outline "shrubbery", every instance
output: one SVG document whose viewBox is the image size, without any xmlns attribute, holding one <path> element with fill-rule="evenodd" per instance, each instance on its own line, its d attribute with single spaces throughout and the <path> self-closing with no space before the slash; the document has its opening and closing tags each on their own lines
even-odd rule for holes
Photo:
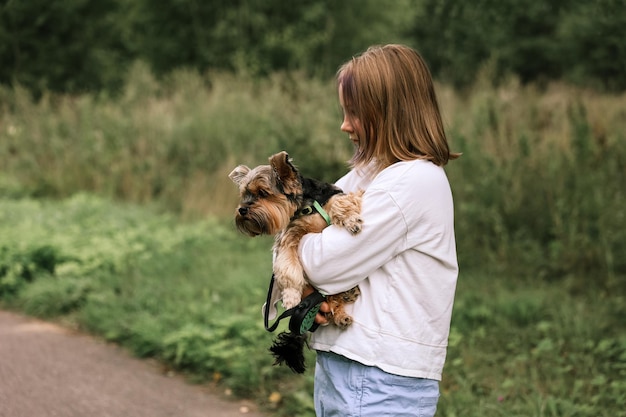
<svg viewBox="0 0 626 417">
<path fill-rule="evenodd" d="M 143 64 L 134 65 L 118 96 L 95 93 L 68 96 L 47 92 L 37 101 L 22 87 L 0 89 L 0 305 L 44 317 L 54 317 L 128 347 L 140 357 L 153 357 L 200 380 L 217 382 L 238 394 L 252 396 L 281 415 L 311 415 L 312 373 L 293 379 L 288 369 L 273 367 L 267 350 L 271 337 L 263 329 L 259 312 L 271 270 L 270 239 L 239 236 L 231 222 L 238 192 L 226 175 L 236 164 L 264 164 L 271 153 L 286 149 L 305 174 L 331 181 L 345 172 L 352 145 L 339 130 L 340 116 L 334 83 L 313 79 L 301 73 L 275 74 L 264 78 L 218 73 L 202 76 L 193 70 L 176 71 L 160 80 Z M 614 417 L 624 415 L 626 346 L 624 327 L 626 276 L 626 208 L 623 183 L 626 175 L 626 97 L 549 83 L 540 89 L 507 78 L 496 88 L 487 70 L 483 80 L 460 93 L 445 85 L 437 86 L 452 149 L 464 155 L 446 167 L 455 197 L 457 241 L 461 270 L 440 409 L 444 415 L 492 416 L 517 415 Z"/>
<path fill-rule="evenodd" d="M 624 96 L 600 95 L 555 85 L 545 93 L 513 83 L 501 88 L 478 87 L 467 100 L 447 104 L 453 120 L 450 130 L 456 149 L 464 153 L 460 160 L 451 162 L 448 169 L 455 192 L 457 232 L 461 256 L 472 253 L 466 264 L 493 263 L 507 268 L 511 265 L 528 268 L 526 274 L 536 279 L 568 278 L 581 291 L 590 283 L 574 278 L 593 275 L 595 284 L 610 290 L 624 287 L 625 260 L 618 254 L 626 252 L 626 192 L 622 184 L 626 176 L 626 138 L 624 134 L 624 121 L 620 114 L 625 103 Z M 478 256 L 477 248 L 482 248 L 485 257 Z"/>
<path fill-rule="evenodd" d="M 273 416 L 312 416 L 312 371 L 296 376 L 285 367 L 275 367 L 268 349 L 274 336 L 264 331 L 260 312 L 271 270 L 270 239 L 241 236 L 230 222 L 200 221 L 185 223 L 148 208 L 112 203 L 94 196 L 78 195 L 61 201 L 0 198 L 0 305 L 68 324 L 124 346 L 138 356 L 152 358 L 198 382 L 210 383 L 236 395 L 255 399 Z M 498 270 L 497 266 L 486 264 L 474 269 L 462 269 L 456 299 L 439 411 L 442 415 L 487 416 L 513 415 L 614 417 L 623 415 L 626 404 L 626 341 L 622 316 L 626 313 L 623 292 L 607 292 L 590 281 L 583 293 L 569 292 L 557 281 L 514 279 L 518 269 Z M 312 352 L 306 351 L 308 363 L 312 369 Z"/>
<path fill-rule="evenodd" d="M 226 176 L 240 162 L 252 166 L 267 162 L 269 155 L 286 149 L 305 174 L 332 182 L 346 171 L 352 145 L 339 130 L 340 116 L 334 84 L 315 81 L 299 75 L 278 75 L 262 80 L 218 74 L 206 79 L 190 71 L 177 72 L 164 83 L 158 83 L 144 67 L 136 67 L 121 97 L 113 98 L 91 95 L 72 97 L 49 95 L 35 103 L 21 90 L 4 90 L 8 110 L 0 118 L 0 160 L 5 180 L 0 180 L 0 192 L 64 198 L 82 190 L 136 203 L 157 203 L 185 218 L 209 215 L 230 217 L 237 200 L 236 188 Z M 624 286 L 626 228 L 623 181 L 626 163 L 625 121 L 626 101 L 623 95 L 604 95 L 555 84 L 543 92 L 514 82 L 495 88 L 485 81 L 463 96 L 442 85 L 438 87 L 452 148 L 464 155 L 447 166 L 456 200 L 457 237 L 462 267 L 488 264 L 524 266 L 526 275 L 545 279 L 568 278 L 575 282 L 588 273 L 594 273 L 596 283 L 608 289 Z"/>
<path fill-rule="evenodd" d="M 42 0 L 5 1 L 0 8 L 0 84 L 11 85 L 19 84 L 38 94 L 50 90 L 58 92 L 119 91 L 129 67 L 137 60 L 145 62 L 160 77 L 183 67 L 201 72 L 218 71 L 264 76 L 280 71 L 299 71 L 326 79 L 336 71 L 338 65 L 372 44 L 394 42 L 407 43 L 422 51 L 436 78 L 460 86 L 470 86 L 483 67 L 493 68 L 495 83 L 514 73 L 524 82 L 541 82 L 564 79 L 581 85 L 616 91 L 625 90 L 626 54 L 626 8 L 623 0 L 553 0 L 547 3 L 528 0 L 485 0 L 469 2 L 462 0 L 318 0 L 286 4 L 281 0 L 268 0 L 252 2 L 208 1 L 101 0 L 97 2 L 66 0 L 61 3 Z"/>
</svg>

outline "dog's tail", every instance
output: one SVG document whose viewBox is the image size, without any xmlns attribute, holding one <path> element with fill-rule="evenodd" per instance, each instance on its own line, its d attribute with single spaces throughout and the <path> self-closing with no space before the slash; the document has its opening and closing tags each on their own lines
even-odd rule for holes
<svg viewBox="0 0 626 417">
<path fill-rule="evenodd" d="M 275 359 L 275 365 L 280 365 L 284 363 L 293 371 L 296 373 L 302 374 L 306 370 L 304 352 L 304 347 L 308 344 L 307 339 L 307 334 L 298 334 L 290 332 L 281 332 L 269 350 L 271 351 Z"/>
</svg>

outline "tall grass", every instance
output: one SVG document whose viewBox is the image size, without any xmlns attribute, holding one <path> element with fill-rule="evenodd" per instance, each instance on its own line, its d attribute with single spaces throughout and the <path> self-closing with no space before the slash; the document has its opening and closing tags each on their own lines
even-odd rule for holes
<svg viewBox="0 0 626 417">
<path fill-rule="evenodd" d="M 143 203 L 158 200 L 172 210 L 187 216 L 230 213 L 234 189 L 225 176 L 238 163 L 257 164 L 266 162 L 269 155 L 279 150 L 299 151 L 295 160 L 329 180 L 334 179 L 344 170 L 350 151 L 347 141 L 338 140 L 339 111 L 332 86 L 308 80 L 297 74 L 281 74 L 262 80 L 218 74 L 203 78 L 194 73 L 182 71 L 159 83 L 144 66 L 137 64 L 131 72 L 123 94 L 116 98 L 88 95 L 74 97 L 46 95 L 36 104 L 24 90 L 3 91 L 1 95 L 0 163 L 3 173 L 18 179 L 34 196 L 67 196 L 83 189 L 118 199 Z"/>
<path fill-rule="evenodd" d="M 61 201 L 0 198 L 0 305 L 75 326 L 127 347 L 140 357 L 151 357 L 199 382 L 215 384 L 238 395 L 256 399 L 272 416 L 312 416 L 312 353 L 308 355 L 309 372 L 296 376 L 284 367 L 275 367 L 268 351 L 273 336 L 264 331 L 260 312 L 271 268 L 270 251 L 271 239 L 249 239 L 238 234 L 232 224 L 208 220 L 186 223 L 144 207 L 115 204 L 99 198 L 80 194 Z M 623 293 L 608 293 L 591 285 L 584 294 L 568 294 L 559 282 L 525 282 L 513 279 L 508 272 L 483 268 L 462 272 L 456 299 L 439 411 L 439 416 L 626 417 L 626 300 Z"/>
<path fill-rule="evenodd" d="M 525 267 L 525 275 L 541 279 L 593 275 L 595 283 L 609 290 L 624 287 L 625 259 L 620 254 L 626 253 L 626 119 L 626 95 L 610 96 L 554 84 L 544 91 L 511 83 L 495 90 L 485 83 L 479 84 L 464 97 L 444 89 L 442 99 L 455 149 L 464 153 L 460 160 L 451 163 L 448 170 L 455 193 L 459 253 L 473 256 L 464 260 L 467 266 L 489 264 Z M 582 285 L 581 291 L 590 283 L 578 281 L 572 285 Z"/>
<path fill-rule="evenodd" d="M 238 196 L 226 174 L 238 163 L 257 165 L 277 150 L 287 150 L 306 174 L 330 181 L 344 173 L 351 150 L 349 142 L 339 131 L 340 116 L 334 84 L 310 80 L 298 74 L 278 74 L 263 80 L 220 74 L 199 75 L 183 71 L 159 82 L 141 65 L 135 66 L 120 97 L 46 95 L 36 103 L 20 88 L 0 91 L 0 302 L 33 314 L 65 320 L 131 348 L 137 355 L 157 357 L 171 366 L 206 380 L 212 378 L 241 394 L 254 396 L 281 415 L 311 415 L 311 374 L 294 379 L 284 369 L 272 367 L 265 348 L 271 339 L 263 330 L 258 317 L 270 265 L 270 241 L 239 237 L 229 222 Z M 626 95 L 603 95 L 554 83 L 542 90 L 512 82 L 495 89 L 485 80 L 464 93 L 439 85 L 439 95 L 452 147 L 464 155 L 446 167 L 455 196 L 457 241 L 461 270 L 440 411 L 444 416 L 624 416 L 626 367 L 625 312 L 626 272 Z M 146 208 L 108 203 L 111 198 L 158 208 L 162 215 Z M 267 401 L 272 390 L 283 393 L 282 401 Z M 105 198 L 84 197 L 84 190 Z"/>
<path fill-rule="evenodd" d="M 85 95 L 76 97 L 47 95 L 34 103 L 23 89 L 3 90 L 0 94 L 0 189 L 10 193 L 12 184 L 19 183 L 29 195 L 63 197 L 83 190 L 122 200 L 143 203 L 156 202 L 188 219 L 203 216 L 229 216 L 237 198 L 235 188 L 225 176 L 238 163 L 254 165 L 266 162 L 269 155 L 285 148 L 306 173 L 331 182 L 345 172 L 351 150 L 349 142 L 339 130 L 340 117 L 334 84 L 307 79 L 299 74 L 278 74 L 263 80 L 220 74 L 201 75 L 183 71 L 158 82 L 143 65 L 137 64 L 129 77 L 123 94 L 119 97 Z M 455 194 L 458 245 L 463 267 L 488 264 L 525 266 L 524 275 L 550 279 L 592 273 L 597 284 L 608 290 L 623 286 L 626 261 L 626 212 L 624 179 L 626 174 L 626 95 L 603 95 L 554 83 L 543 91 L 514 81 L 495 89 L 485 79 L 464 94 L 439 85 L 439 95 L 453 149 L 464 153 L 461 159 L 450 163 L 448 171 Z M 587 285 L 574 279 L 572 287 Z"/>
</svg>

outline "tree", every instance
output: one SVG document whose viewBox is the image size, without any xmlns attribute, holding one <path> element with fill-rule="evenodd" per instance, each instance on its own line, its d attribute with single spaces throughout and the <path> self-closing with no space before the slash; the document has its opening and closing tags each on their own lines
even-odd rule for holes
<svg viewBox="0 0 626 417">
<path fill-rule="evenodd" d="M 566 64 L 568 69 L 565 74 L 568 79 L 579 84 L 585 84 L 613 91 L 622 91 L 626 89 L 626 0 L 597 0 L 592 2 L 582 2 L 569 14 L 561 22 L 559 34 L 568 48 L 561 52 L 566 56 Z"/>
<path fill-rule="evenodd" d="M 516 75 L 524 83 L 566 78 L 581 84 L 620 90 L 626 88 L 626 0 L 554 0 L 543 2 L 532 0 L 480 0 L 469 2 L 462 0 L 423 0 L 418 3 L 418 11 L 410 35 L 429 63 L 435 76 L 460 87 L 472 83 L 480 69 L 488 64 L 495 84 L 510 73 Z"/>
<path fill-rule="evenodd" d="M 124 48 L 112 29 L 116 7 L 116 0 L 101 0 L 94 2 L 83 0 L 66 0 L 61 2 L 42 0 L 31 0 L 27 1 L 7 0 L 0 7 L 0 83 L 7 84 L 19 83 L 35 91 L 49 89 L 73 92 L 101 88 L 119 82 L 118 70 L 114 67 L 124 55 Z"/>
</svg>

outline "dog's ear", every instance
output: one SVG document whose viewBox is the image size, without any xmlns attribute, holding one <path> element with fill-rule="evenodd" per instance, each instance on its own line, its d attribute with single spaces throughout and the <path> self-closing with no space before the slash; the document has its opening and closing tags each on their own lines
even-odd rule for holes
<svg viewBox="0 0 626 417">
<path fill-rule="evenodd" d="M 300 184 L 297 169 L 292 163 L 287 152 L 283 151 L 282 152 L 272 155 L 269 159 L 271 167 L 283 189 L 284 194 L 289 195 L 298 193 L 300 189 Z"/>
<path fill-rule="evenodd" d="M 244 165 L 238 165 L 229 175 L 229 177 L 235 184 L 240 185 L 243 180 L 248 173 L 250 172 L 250 168 Z"/>
</svg>

